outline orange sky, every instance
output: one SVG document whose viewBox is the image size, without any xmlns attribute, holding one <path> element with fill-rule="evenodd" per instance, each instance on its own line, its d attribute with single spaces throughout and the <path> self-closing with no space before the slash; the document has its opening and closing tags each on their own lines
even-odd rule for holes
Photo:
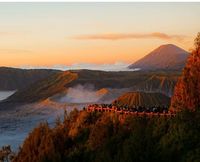
<svg viewBox="0 0 200 162">
<path fill-rule="evenodd" d="M 79 63 L 108 64 L 119 62 L 131 63 L 144 56 L 154 49 L 163 44 L 171 43 L 187 50 L 191 49 L 195 37 L 200 28 L 200 23 L 199 19 L 200 11 L 200 3 L 0 3 L 0 18 L 1 22 L 0 27 L 0 66 L 34 66 L 69 65 Z"/>
</svg>

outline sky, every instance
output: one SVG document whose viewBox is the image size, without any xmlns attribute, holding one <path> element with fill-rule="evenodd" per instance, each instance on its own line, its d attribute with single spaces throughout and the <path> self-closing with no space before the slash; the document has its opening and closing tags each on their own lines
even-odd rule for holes
<svg viewBox="0 0 200 162">
<path fill-rule="evenodd" d="M 200 30 L 200 23 L 199 19 L 200 13 L 200 3 L 136 3 L 132 2 L 126 3 L 63 3 L 39 3 L 0 3 L 0 66 L 19 67 L 83 67 L 86 65 L 109 67 L 113 65 L 125 66 L 130 64 L 141 58 L 159 46 L 165 44 L 174 44 L 186 50 L 193 48 L 193 41 L 195 37 Z"/>
</svg>

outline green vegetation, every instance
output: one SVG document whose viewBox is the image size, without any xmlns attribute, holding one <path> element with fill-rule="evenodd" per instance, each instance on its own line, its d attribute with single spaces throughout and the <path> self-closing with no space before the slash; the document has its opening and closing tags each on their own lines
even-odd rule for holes
<svg viewBox="0 0 200 162">
<path fill-rule="evenodd" d="M 103 113 L 95 112 L 91 113 L 84 111 L 73 110 L 69 115 L 65 114 L 65 118 L 63 122 L 57 119 L 55 128 L 50 128 L 47 123 L 40 124 L 38 127 L 33 130 L 25 141 L 22 148 L 13 162 L 71 162 L 81 161 L 94 162 L 133 162 L 131 161 L 144 162 L 168 161 L 175 162 L 197 162 L 200 158 L 200 112 L 198 111 L 193 112 L 185 111 L 178 114 L 174 118 L 156 117 L 128 117 L 124 120 L 120 119 L 123 116 L 110 113 Z"/>
</svg>

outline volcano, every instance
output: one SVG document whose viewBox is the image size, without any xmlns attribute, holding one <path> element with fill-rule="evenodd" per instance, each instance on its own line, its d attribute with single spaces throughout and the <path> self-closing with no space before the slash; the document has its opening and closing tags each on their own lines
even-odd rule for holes
<svg viewBox="0 0 200 162">
<path fill-rule="evenodd" d="M 134 106 L 165 106 L 169 106 L 170 102 L 170 98 L 163 94 L 159 93 L 154 93 L 136 92 L 127 92 L 114 101 L 112 102 L 120 106 L 126 106 L 126 105 L 131 107 Z"/>
<path fill-rule="evenodd" d="M 141 70 L 182 70 L 184 67 L 185 66 L 188 55 L 188 52 L 180 48 L 175 45 L 171 44 L 167 44 L 159 47 L 154 50 L 141 59 L 137 61 L 128 67 L 128 68 L 132 69 L 136 69 L 137 68 Z"/>
</svg>

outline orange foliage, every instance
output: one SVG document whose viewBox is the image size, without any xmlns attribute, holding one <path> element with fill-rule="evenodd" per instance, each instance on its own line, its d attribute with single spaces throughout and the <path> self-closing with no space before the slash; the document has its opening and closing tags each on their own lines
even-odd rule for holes
<svg viewBox="0 0 200 162">
<path fill-rule="evenodd" d="M 175 88 L 174 95 L 172 98 L 171 102 L 171 106 L 170 110 L 173 111 L 179 111 L 183 109 L 184 108 L 186 108 L 190 110 L 195 110 L 195 109 L 200 107 L 200 32 L 195 40 L 195 50 L 193 50 L 187 61 L 186 67 L 184 68 L 182 76 L 178 82 Z M 199 46 L 199 47 L 197 46 L 198 44 Z"/>
</svg>

